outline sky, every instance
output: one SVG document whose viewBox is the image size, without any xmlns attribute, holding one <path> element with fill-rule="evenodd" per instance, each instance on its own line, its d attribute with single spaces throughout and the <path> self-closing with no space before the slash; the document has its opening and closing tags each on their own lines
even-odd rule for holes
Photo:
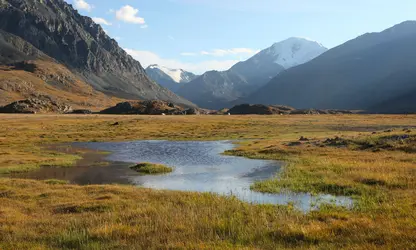
<svg viewBox="0 0 416 250">
<path fill-rule="evenodd" d="M 144 68 L 153 63 L 172 68 L 180 68 L 199 74 L 209 70 L 226 70 L 239 61 L 245 60 L 261 50 L 290 37 L 303 37 L 317 41 L 328 48 L 332 48 L 367 32 L 378 32 L 407 20 L 416 20 L 416 0 L 350 0 L 346 1 L 330 0 L 120 0 L 116 1 L 100 0 L 66 0 L 83 15 L 89 16 L 102 26 L 109 36 L 117 40 L 120 46 L 141 63 Z"/>
</svg>

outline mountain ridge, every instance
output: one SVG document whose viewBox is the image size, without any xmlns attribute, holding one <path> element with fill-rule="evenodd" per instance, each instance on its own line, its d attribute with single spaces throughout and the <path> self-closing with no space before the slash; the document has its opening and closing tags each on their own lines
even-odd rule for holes
<svg viewBox="0 0 416 250">
<path fill-rule="evenodd" d="M 218 109 L 230 106 L 232 101 L 237 100 L 250 94 L 265 84 L 278 74 L 287 69 L 278 62 L 286 62 L 284 65 L 289 68 L 294 67 L 316 57 L 326 51 L 327 49 L 317 42 L 308 40 L 301 38 L 290 38 L 274 44 L 270 47 L 265 49 L 243 62 L 239 62 L 226 71 L 209 71 L 198 77 L 194 80 L 184 85 L 177 93 L 182 96 L 204 108 L 209 108 Z"/>
<path fill-rule="evenodd" d="M 416 51 L 413 46 L 416 42 L 416 22 L 404 22 L 378 33 L 367 33 L 332 49 L 311 61 L 302 65 L 288 70 L 277 76 L 256 92 L 239 102 L 289 105 L 298 108 L 341 109 L 367 109 L 387 99 L 394 99 L 393 94 L 400 94 L 407 91 L 412 91 L 414 83 L 408 81 L 416 76 L 412 74 L 407 75 L 400 72 L 413 72 L 416 65 Z M 394 85 L 394 91 L 387 90 L 386 85 Z M 384 89 L 383 93 L 377 93 Z"/>
<path fill-rule="evenodd" d="M 101 26 L 97 24 L 89 17 L 81 16 L 73 7 L 62 0 L 44 0 L 40 1 L 28 0 L 0 0 L 0 29 L 17 36 L 21 38 L 52 58 L 63 64 L 97 90 L 109 95 L 127 99 L 158 99 L 194 107 L 192 103 L 178 96 L 165 88 L 161 87 L 149 78 L 139 62 L 135 60 L 122 49 L 115 40 L 110 38 L 104 31 Z"/>
<path fill-rule="evenodd" d="M 182 69 L 174 69 L 168 68 L 157 64 L 153 64 L 148 66 L 145 70 L 148 76 L 153 80 L 162 86 L 167 88 L 175 93 L 185 84 L 191 81 L 198 76 L 190 72 L 186 71 Z"/>
</svg>

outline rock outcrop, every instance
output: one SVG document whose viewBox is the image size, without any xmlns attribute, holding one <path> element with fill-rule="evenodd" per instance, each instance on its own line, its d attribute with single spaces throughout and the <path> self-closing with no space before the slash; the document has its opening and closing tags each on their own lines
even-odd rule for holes
<svg viewBox="0 0 416 250">
<path fill-rule="evenodd" d="M 228 111 L 228 113 L 235 115 L 257 114 L 262 115 L 283 114 L 289 114 L 296 109 L 293 109 L 295 108 L 284 106 L 270 106 L 259 104 L 243 104 L 235 106 Z"/>
<path fill-rule="evenodd" d="M 120 103 L 113 107 L 104 110 L 99 113 L 103 114 L 144 114 L 151 115 L 174 114 L 183 114 L 184 108 L 168 102 L 156 100 L 152 100 L 150 101 L 134 101 L 124 102 Z"/>
<path fill-rule="evenodd" d="M 20 101 L 14 102 L 10 104 L 0 108 L 0 113 L 24 113 L 28 114 L 45 113 L 62 113 L 60 114 L 72 112 L 72 107 L 54 100 L 52 98 L 45 96 L 41 96 L 43 97 L 31 98 Z"/>
</svg>

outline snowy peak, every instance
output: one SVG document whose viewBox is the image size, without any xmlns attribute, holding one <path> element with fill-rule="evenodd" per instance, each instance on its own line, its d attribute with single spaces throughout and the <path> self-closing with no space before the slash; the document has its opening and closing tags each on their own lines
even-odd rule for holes
<svg viewBox="0 0 416 250">
<path fill-rule="evenodd" d="M 185 71 L 181 69 L 173 69 L 155 64 L 149 66 L 146 70 L 147 72 L 151 70 L 155 71 L 159 71 L 163 73 L 167 76 L 173 81 L 177 83 L 185 83 L 189 82 L 195 78 L 195 74 Z"/>
<path fill-rule="evenodd" d="M 296 37 L 292 37 L 282 41 L 274 44 L 269 48 L 265 49 L 255 56 L 268 57 L 273 57 L 274 62 L 282 66 L 287 69 L 298 65 L 303 64 L 315 58 L 328 50 L 321 44 L 315 41 L 309 39 Z"/>
<path fill-rule="evenodd" d="M 188 83 L 198 77 L 192 73 L 185 71 L 181 69 L 173 69 L 155 64 L 146 67 L 146 72 L 149 77 L 160 85 L 163 86 L 176 93 L 184 84 Z"/>
</svg>

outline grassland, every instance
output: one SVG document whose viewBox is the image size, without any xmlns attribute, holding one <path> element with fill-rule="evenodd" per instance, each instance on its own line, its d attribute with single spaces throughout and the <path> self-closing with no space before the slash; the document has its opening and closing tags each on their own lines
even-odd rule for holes
<svg viewBox="0 0 416 250">
<path fill-rule="evenodd" d="M 222 249 L 226 248 L 267 249 L 286 248 L 331 249 L 336 248 L 359 249 L 416 249 L 416 163 L 414 139 L 416 128 L 416 116 L 350 115 L 301 116 L 113 116 L 46 116 L 0 115 L 0 171 L 4 173 L 32 170 L 44 165 L 69 165 L 82 156 L 82 151 L 75 155 L 52 152 L 42 147 L 49 144 L 78 141 L 119 141 L 143 139 L 196 140 L 243 139 L 238 148 L 226 153 L 248 157 L 281 160 L 286 162 L 283 172 L 273 179 L 253 185 L 253 189 L 268 192 L 288 190 L 353 196 L 356 205 L 351 210 L 327 205 L 307 214 L 296 211 L 290 206 L 249 205 L 235 199 L 206 194 L 151 190 L 126 186 L 76 186 L 53 180 L 43 181 L 0 179 L 0 249 L 48 249 L 52 248 L 83 249 L 136 249 L 165 248 Z M 299 142 L 301 135 L 309 140 Z"/>
</svg>

